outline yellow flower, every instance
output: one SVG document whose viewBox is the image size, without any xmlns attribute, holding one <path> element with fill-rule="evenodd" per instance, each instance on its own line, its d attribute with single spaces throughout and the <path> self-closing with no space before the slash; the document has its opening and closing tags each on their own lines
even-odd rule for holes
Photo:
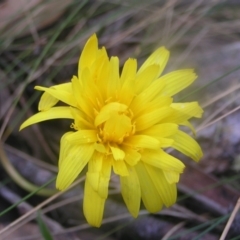
<svg viewBox="0 0 240 240">
<path fill-rule="evenodd" d="M 137 71 L 137 59 L 129 59 L 125 62 L 121 75 L 119 73 L 119 57 L 108 57 L 105 48 L 98 49 L 98 41 L 95 33 L 87 42 L 80 57 L 78 69 L 78 76 L 73 76 L 71 82 L 53 86 L 49 88 L 38 86 L 34 88 L 44 92 L 39 103 L 39 112 L 31 117 L 22 124 L 20 129 L 45 120 L 60 118 L 72 119 L 71 131 L 66 133 L 62 136 L 60 145 L 59 170 L 56 182 L 56 187 L 61 190 L 66 189 L 77 177 L 88 163 L 88 170 L 86 176 L 83 205 L 84 214 L 89 224 L 99 227 L 102 221 L 105 202 L 108 196 L 108 188 L 111 175 L 111 170 L 120 177 L 121 191 L 124 200 L 129 211 L 133 217 L 138 217 L 141 199 L 149 212 L 153 213 L 159 211 L 164 205 L 168 207 L 175 203 L 177 194 L 176 184 L 179 180 L 179 175 L 184 171 L 184 165 L 181 161 L 165 152 L 164 149 L 170 147 L 176 149 L 196 161 L 202 157 L 201 149 L 195 140 L 179 129 L 179 125 L 184 125 L 194 129 L 188 120 L 193 117 L 201 117 L 203 111 L 197 102 L 179 103 L 173 103 L 172 96 L 191 84 L 197 77 L 192 69 L 179 70 L 160 76 L 169 58 L 169 51 L 162 47 L 156 50 L 143 64 Z M 59 100 L 70 106 L 55 106 Z"/>
</svg>

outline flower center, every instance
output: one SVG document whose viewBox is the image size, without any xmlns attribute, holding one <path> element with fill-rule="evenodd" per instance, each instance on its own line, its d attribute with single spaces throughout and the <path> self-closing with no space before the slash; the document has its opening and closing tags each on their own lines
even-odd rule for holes
<svg viewBox="0 0 240 240">
<path fill-rule="evenodd" d="M 125 105 L 117 102 L 111 102 L 104 106 L 96 117 L 95 120 L 95 125 L 98 129 L 99 130 L 99 134 L 98 136 L 100 140 L 101 141 L 105 143 L 110 142 L 119 144 L 123 142 L 124 138 L 134 134 L 135 130 L 135 127 L 131 120 L 132 118 L 132 113 L 130 109 Z"/>
</svg>

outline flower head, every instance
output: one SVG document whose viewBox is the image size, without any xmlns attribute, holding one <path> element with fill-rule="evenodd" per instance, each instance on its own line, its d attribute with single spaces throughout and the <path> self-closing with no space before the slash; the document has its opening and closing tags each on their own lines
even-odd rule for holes
<svg viewBox="0 0 240 240">
<path fill-rule="evenodd" d="M 141 199 L 149 212 L 153 213 L 159 211 L 164 205 L 168 207 L 175 203 L 177 194 L 176 184 L 179 180 L 179 175 L 184 171 L 184 165 L 181 161 L 165 152 L 164 149 L 170 147 L 176 149 L 196 161 L 202 157 L 202 150 L 194 139 L 179 129 L 180 125 L 188 126 L 194 131 L 188 120 L 193 117 L 201 117 L 203 111 L 197 102 L 179 103 L 174 103 L 172 96 L 191 84 L 197 77 L 192 69 L 177 70 L 161 76 L 169 57 L 169 52 L 163 46 L 156 50 L 143 64 L 137 71 L 137 59 L 128 59 L 125 63 L 121 74 L 119 74 L 119 60 L 117 56 L 109 58 L 104 47 L 99 50 L 97 36 L 93 35 L 88 40 L 83 50 L 79 61 L 78 76 L 73 76 L 71 82 L 53 86 L 49 88 L 38 86 L 34 88 L 44 92 L 39 103 L 39 112 L 31 117 L 22 124 L 20 129 L 45 120 L 60 118 L 72 119 L 71 130 L 62 136 L 60 145 L 59 170 L 56 182 L 56 187 L 61 190 L 66 189 L 77 177 L 85 166 L 88 165 L 88 169 L 85 182 L 83 208 L 86 219 L 92 226 L 101 226 L 105 201 L 108 195 L 108 187 L 112 169 L 115 174 L 119 175 L 122 195 L 128 209 L 133 217 L 138 217 Z M 55 106 L 58 101 L 65 102 L 69 106 Z"/>
</svg>

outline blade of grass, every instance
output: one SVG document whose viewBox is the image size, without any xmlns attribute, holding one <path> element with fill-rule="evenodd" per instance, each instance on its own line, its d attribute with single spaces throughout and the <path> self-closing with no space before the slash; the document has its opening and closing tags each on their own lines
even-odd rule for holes
<svg viewBox="0 0 240 240">
<path fill-rule="evenodd" d="M 200 87 L 197 89 L 191 92 L 185 96 L 179 99 L 179 101 L 181 101 L 187 98 L 192 95 L 193 95 L 198 92 L 205 89 L 206 88 L 220 80 L 224 78 L 232 73 L 233 73 L 239 70 L 240 68 L 240 66 L 237 66 L 226 73 L 217 78 L 212 80 L 208 83 L 201 87 Z"/>
<path fill-rule="evenodd" d="M 53 178 L 44 184 L 34 191 L 30 193 L 24 197 L 19 201 L 9 207 L 1 212 L 0 213 L 0 217 L 7 213 L 11 210 L 13 209 L 20 204 L 28 199 L 34 195 L 42 189 L 43 189 L 50 184 L 55 181 L 56 177 Z"/>
<path fill-rule="evenodd" d="M 203 231 L 197 236 L 192 240 L 198 240 L 202 239 L 202 237 L 208 233 L 213 229 L 219 225 L 227 219 L 225 218 L 221 218 L 218 220 L 206 229 Z"/>
<path fill-rule="evenodd" d="M 197 128 L 196 131 L 201 131 L 201 130 L 210 126 L 213 124 L 214 124 L 219 121 L 235 112 L 239 110 L 240 108 L 240 106 L 237 106 L 237 107 L 231 110 L 225 114 L 210 122 L 204 125 Z"/>
<path fill-rule="evenodd" d="M 21 85 L 19 89 L 19 93 L 16 98 L 14 102 L 13 100 L 13 104 L 9 111 L 6 115 L 6 117 L 3 122 L 2 126 L 0 130 L 0 139 L 7 125 L 7 123 L 9 119 L 13 112 L 13 110 L 16 106 L 19 101 L 20 97 L 21 97 L 22 93 L 29 82 L 31 82 L 31 80 L 32 76 L 51 47 L 57 38 L 64 29 L 69 23 L 72 19 L 87 2 L 87 0 L 83 0 L 67 17 L 66 19 L 60 26 L 49 40 L 47 44 L 41 53 L 41 54 L 38 59 L 34 62 L 29 75 L 26 81 Z"/>
<path fill-rule="evenodd" d="M 179 234 L 173 236 L 168 239 L 168 240 L 172 240 L 179 239 L 181 237 L 185 236 L 189 233 L 199 230 L 200 230 L 205 227 L 210 225 L 211 227 L 212 225 L 217 223 L 217 225 L 221 222 L 222 222 L 228 218 L 229 216 L 229 214 L 227 214 L 227 215 L 216 218 L 204 223 L 203 223 L 191 228 L 191 229 L 185 231 L 181 233 L 177 233 Z"/>
<path fill-rule="evenodd" d="M 3 146 L 2 145 L 0 141 L 0 158 L 2 165 L 11 178 L 20 186 L 24 189 L 30 192 L 35 192 L 35 194 L 38 193 L 39 195 L 46 196 L 50 196 L 57 192 L 56 191 L 55 189 L 46 189 L 44 188 L 39 190 L 39 187 L 33 184 L 24 178 L 14 167 L 10 161 L 7 155 L 4 150 Z"/>
<path fill-rule="evenodd" d="M 62 195 L 67 191 L 71 189 L 81 182 L 81 181 L 86 178 L 84 177 L 78 180 L 74 183 L 67 189 L 64 191 L 59 192 L 47 199 L 25 214 L 16 220 L 11 223 L 3 229 L 0 230 L 0 236 L 4 238 L 4 239 L 8 239 L 6 237 L 12 232 L 19 228 L 20 227 L 24 224 L 24 219 L 26 219 L 26 218 L 34 213 L 36 213 L 36 211 L 40 209 L 46 205 L 51 202 L 55 199 Z M 54 180 L 56 179 L 51 179 Z"/>
<path fill-rule="evenodd" d="M 54 173 L 56 173 L 58 172 L 58 168 L 55 166 L 53 166 L 53 165 L 36 158 L 33 157 L 28 154 L 27 154 L 20 150 L 7 144 L 4 144 L 3 146 L 6 152 L 12 154 L 32 163 L 37 166 L 41 168 L 45 169 Z"/>
<path fill-rule="evenodd" d="M 228 240 L 239 240 L 240 238 L 240 236 L 237 236 L 235 237 Z"/>
<path fill-rule="evenodd" d="M 37 218 L 38 225 L 41 233 L 44 239 L 45 240 L 53 240 L 53 238 L 48 228 L 44 222 L 41 217 L 41 213 L 42 212 L 38 211 Z"/>
<path fill-rule="evenodd" d="M 3 186 L 7 185 L 9 183 L 13 181 L 9 178 L 7 178 L 3 179 L 0 183 L 0 188 Z"/>
<path fill-rule="evenodd" d="M 240 206 L 240 198 L 239 198 L 235 206 L 234 210 L 233 210 L 231 215 L 228 221 L 226 226 L 225 227 L 223 232 L 220 238 L 220 240 L 224 240 L 226 237 L 231 225 L 232 225 L 234 219 L 236 215 L 239 210 Z"/>
<path fill-rule="evenodd" d="M 238 174 L 235 175 L 229 178 L 223 179 L 218 180 L 218 182 L 214 184 L 208 186 L 194 191 L 190 194 L 187 194 L 178 198 L 177 202 L 179 202 L 188 198 L 194 195 L 195 194 L 201 193 L 208 190 L 212 189 L 227 183 L 232 183 L 230 182 L 236 181 L 240 179 L 240 175 Z"/>
<path fill-rule="evenodd" d="M 37 60 L 35 62 L 32 69 L 32 74 L 36 70 L 47 53 L 52 46 L 55 41 L 60 34 L 71 21 L 74 17 L 79 11 L 87 2 L 87 0 L 82 0 L 81 3 L 76 6 L 71 13 L 67 16 L 65 21 L 59 26 L 59 29 L 57 29 L 52 37 L 48 42 L 48 43 L 45 47 L 41 53 L 41 54 Z M 30 75 L 31 77 L 31 74 Z"/>
</svg>

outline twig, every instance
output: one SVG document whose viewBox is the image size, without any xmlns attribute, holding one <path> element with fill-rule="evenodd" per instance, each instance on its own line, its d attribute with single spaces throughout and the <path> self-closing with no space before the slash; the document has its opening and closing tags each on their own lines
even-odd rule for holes
<svg viewBox="0 0 240 240">
<path fill-rule="evenodd" d="M 225 239 L 228 232 L 237 213 L 240 207 L 240 198 L 239 198 L 231 215 L 226 225 L 222 234 L 220 238 L 220 240 L 224 240 Z"/>
</svg>

